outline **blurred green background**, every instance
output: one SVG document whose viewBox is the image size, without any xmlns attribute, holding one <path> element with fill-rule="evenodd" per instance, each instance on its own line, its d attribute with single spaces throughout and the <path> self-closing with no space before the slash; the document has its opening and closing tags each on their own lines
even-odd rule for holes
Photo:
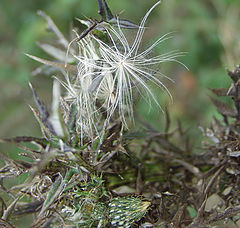
<svg viewBox="0 0 240 228">
<path fill-rule="evenodd" d="M 163 64 L 163 73 L 173 79 L 175 83 L 167 81 L 165 82 L 173 96 L 173 103 L 158 91 L 156 92 L 163 105 L 167 105 L 173 120 L 181 119 L 184 125 L 194 130 L 195 134 L 199 134 L 198 125 L 208 126 L 211 118 L 215 114 L 215 109 L 210 102 L 208 88 L 229 86 L 230 82 L 226 76 L 226 68 L 232 69 L 236 64 L 240 63 L 240 44 L 239 40 L 240 28 L 240 0 L 204 0 L 200 1 L 194 0 L 166 0 L 152 12 L 147 22 L 147 28 L 143 42 L 146 46 L 166 33 L 174 31 L 174 38 L 156 47 L 156 54 L 176 49 L 187 53 L 180 60 L 189 68 L 189 72 L 177 63 Z M 28 84 L 29 79 L 37 89 L 39 95 L 49 105 L 51 101 L 51 95 L 52 77 L 44 75 L 31 76 L 31 72 L 40 64 L 26 57 L 23 53 L 27 53 L 46 58 L 52 59 L 42 52 L 36 44 L 37 41 L 48 41 L 54 43 L 54 36 L 46 32 L 46 21 L 35 13 L 39 9 L 46 12 L 55 22 L 61 31 L 67 36 L 71 22 L 75 17 L 82 18 L 86 17 L 99 18 L 96 0 L 33 0 L 0 0 L 0 117 L 0 137 L 7 137 L 17 135 L 40 135 L 39 129 L 27 104 L 33 104 L 31 93 Z M 152 0 L 112 0 L 108 2 L 113 14 L 119 14 L 123 18 L 139 23 L 146 12 L 156 1 Z M 150 110 L 141 100 L 137 107 L 141 116 L 159 129 L 163 127 L 164 115 L 154 107 Z"/>
<path fill-rule="evenodd" d="M 163 109 L 166 104 L 175 125 L 178 119 L 182 121 L 184 127 L 190 128 L 191 140 L 200 142 L 201 133 L 197 126 L 209 126 L 212 116 L 217 115 L 216 111 L 209 98 L 210 93 L 209 88 L 226 87 L 230 85 L 230 81 L 226 76 L 226 69 L 231 69 L 240 62 L 240 0 L 181 0 L 166 0 L 152 12 L 148 20 L 146 31 L 143 42 L 146 47 L 159 37 L 169 32 L 174 32 L 174 38 L 157 46 L 155 54 L 160 54 L 166 51 L 175 50 L 186 52 L 185 56 L 179 59 L 188 67 L 189 71 L 177 63 L 163 64 L 162 72 L 174 80 L 174 83 L 164 80 L 173 97 L 173 102 L 163 93 L 156 89 L 156 95 L 163 105 Z M 42 100 L 50 106 L 51 98 L 52 77 L 45 75 L 32 76 L 31 72 L 41 65 L 24 56 L 24 52 L 50 59 L 36 44 L 37 41 L 46 41 L 54 44 L 54 36 L 46 31 L 46 21 L 35 13 L 40 9 L 50 15 L 60 30 L 67 36 L 71 22 L 76 17 L 84 19 L 85 16 L 99 19 L 97 12 L 97 0 L 91 0 L 0 0 L 0 137 L 6 137 L 23 135 L 40 136 L 40 130 L 28 106 L 33 104 L 32 94 L 28 86 L 28 80 L 32 82 Z M 147 11 L 156 1 L 152 0 L 108 0 L 109 6 L 114 14 L 120 14 L 121 18 L 128 19 L 138 24 Z M 137 107 L 138 113 L 148 122 L 153 124 L 155 128 L 163 131 L 164 115 L 154 104 L 151 110 L 143 101 L 139 101 Z M 16 153 L 15 147 L 1 144 L 0 151 L 14 157 Z"/>
</svg>

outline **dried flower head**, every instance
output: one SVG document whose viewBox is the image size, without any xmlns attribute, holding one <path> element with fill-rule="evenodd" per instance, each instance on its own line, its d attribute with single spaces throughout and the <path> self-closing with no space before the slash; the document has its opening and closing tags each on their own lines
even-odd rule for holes
<svg viewBox="0 0 240 228">
<path fill-rule="evenodd" d="M 145 50 L 141 51 L 140 47 L 144 33 L 146 21 L 152 11 L 162 1 L 159 1 L 151 7 L 144 17 L 139 26 L 134 26 L 138 29 L 134 40 L 131 44 L 127 39 L 123 31 L 122 21 L 126 21 L 114 18 L 108 21 L 102 21 L 94 26 L 93 30 L 89 32 L 93 26 L 90 21 L 84 21 L 79 19 L 79 21 L 88 27 L 83 34 L 78 35 L 75 31 L 77 37 L 70 42 L 68 48 L 67 57 L 69 52 L 71 58 L 67 58 L 64 68 L 61 63 L 52 62 L 28 55 L 32 58 L 45 64 L 69 71 L 65 75 L 65 80 L 59 80 L 65 88 L 67 92 L 64 98 L 68 106 L 67 111 L 74 105 L 77 109 L 76 120 L 76 129 L 82 142 L 85 137 L 92 139 L 101 135 L 112 119 L 119 119 L 127 129 L 128 125 L 126 116 L 133 122 L 133 113 L 134 91 L 138 92 L 150 105 L 152 100 L 161 108 L 152 90 L 149 86 L 149 82 L 156 85 L 172 96 L 160 78 L 167 77 L 159 71 L 159 64 L 170 61 L 179 62 L 176 58 L 184 53 L 174 51 L 155 56 L 152 53 L 154 48 L 159 44 L 167 39 L 171 38 L 170 34 L 166 34 L 159 38 Z M 74 41 L 77 41 L 77 50 L 70 47 Z M 77 66 L 69 64 L 75 58 L 74 62 Z"/>
<path fill-rule="evenodd" d="M 150 47 L 143 51 L 139 51 L 139 49 L 145 29 L 144 25 L 149 15 L 152 11 L 160 2 L 159 0 L 145 15 L 138 29 L 136 36 L 132 45 L 128 41 L 122 30 L 121 26 L 118 22 L 117 28 L 105 22 L 101 25 L 110 41 L 111 42 L 105 42 L 93 34 L 90 34 L 79 42 L 79 49 L 81 50 L 76 57 L 79 62 L 78 69 L 79 70 L 77 80 L 86 81 L 86 83 L 73 83 L 81 87 L 80 90 L 85 91 L 94 99 L 90 101 L 92 104 L 98 101 L 106 111 L 106 119 L 105 123 L 109 123 L 112 116 L 117 113 L 124 125 L 127 127 L 126 116 L 127 114 L 133 121 L 133 89 L 138 90 L 142 95 L 144 90 L 150 99 L 150 96 L 158 106 L 160 106 L 152 91 L 148 86 L 148 82 L 151 82 L 165 90 L 171 96 L 168 90 L 159 78 L 159 76 L 163 76 L 163 74 L 159 72 L 157 68 L 160 63 L 171 61 L 179 62 L 175 59 L 183 54 L 175 51 L 156 56 L 150 57 L 153 49 L 160 43 L 170 38 L 169 33 L 163 36 L 153 43 Z M 98 114 L 98 108 L 93 112 Z M 86 98 L 85 103 L 90 103 Z"/>
</svg>

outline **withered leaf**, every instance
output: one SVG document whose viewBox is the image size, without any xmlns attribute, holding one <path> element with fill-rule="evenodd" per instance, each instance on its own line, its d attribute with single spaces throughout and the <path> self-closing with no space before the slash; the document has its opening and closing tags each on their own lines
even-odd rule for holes
<svg viewBox="0 0 240 228">
<path fill-rule="evenodd" d="M 214 98 L 210 97 L 211 99 L 211 100 L 216 107 L 219 113 L 225 116 L 234 117 L 236 117 L 237 113 L 236 109 L 234 109 L 228 105 Z"/>
<path fill-rule="evenodd" d="M 21 215 L 34 213 L 39 210 L 40 206 L 41 207 L 43 203 L 43 201 L 33 201 L 35 202 L 26 203 L 22 203 L 16 206 L 16 207 L 14 211 L 14 215 Z"/>
<path fill-rule="evenodd" d="M 240 76 L 240 66 L 237 66 L 233 71 L 227 70 L 227 72 L 231 79 L 235 82 L 237 82 L 239 80 Z"/>
<path fill-rule="evenodd" d="M 0 139 L 0 142 L 4 142 L 21 143 L 35 143 L 39 145 L 44 148 L 48 143 L 48 141 L 46 139 L 42 138 L 33 137 L 29 136 L 17 136 L 19 137 L 10 138 Z"/>
<path fill-rule="evenodd" d="M 9 223 L 6 221 L 2 219 L 0 219 L 0 227 L 5 228 L 14 228 L 14 226 L 13 226 Z"/>
<path fill-rule="evenodd" d="M 210 89 L 215 95 L 220 96 L 227 96 L 228 95 L 227 92 L 228 94 L 228 89 L 226 88 L 219 88 L 215 89 Z"/>
<path fill-rule="evenodd" d="M 234 152 L 230 152 L 227 154 L 231 157 L 235 157 L 236 158 L 240 157 L 240 151 L 232 151 Z"/>
<path fill-rule="evenodd" d="M 21 197 L 22 196 L 17 196 L 13 201 L 7 208 L 4 212 L 2 218 L 4 220 L 8 220 L 9 217 L 13 211 L 17 203 Z"/>
</svg>

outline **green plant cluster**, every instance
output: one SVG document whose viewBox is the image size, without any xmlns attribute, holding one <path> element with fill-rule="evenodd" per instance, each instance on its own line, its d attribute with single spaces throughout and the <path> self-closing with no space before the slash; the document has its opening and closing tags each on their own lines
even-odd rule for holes
<svg viewBox="0 0 240 228">
<path fill-rule="evenodd" d="M 100 19 L 77 20 L 82 24 L 70 33 L 71 41 L 67 39 L 47 14 L 41 11 L 38 12 L 46 21 L 50 30 L 56 35 L 59 47 L 51 44 L 39 43 L 40 48 L 56 60 L 50 60 L 27 54 L 33 59 L 47 66 L 39 67 L 38 72 L 52 73 L 63 72 L 63 78 L 54 77 L 52 104 L 50 108 L 39 97 L 33 85 L 29 83 L 35 103 L 35 107 L 30 106 L 43 134 L 39 137 L 28 136 L 0 139 L 0 143 L 14 143 L 21 151 L 16 159 L 0 153 L 3 164 L 0 170 L 1 203 L 0 224 L 4 227 L 18 227 L 19 222 L 32 228 L 43 227 L 189 227 L 211 227 L 229 225 L 237 226 L 240 222 L 239 185 L 239 164 L 240 160 L 239 127 L 240 112 L 239 95 L 240 66 L 227 73 L 226 81 L 232 83 L 229 88 L 211 89 L 215 96 L 210 98 L 221 120 L 213 118 L 210 128 L 201 127 L 204 140 L 201 154 L 194 154 L 195 148 L 189 141 L 189 134 L 180 121 L 172 127 L 171 115 L 165 110 L 164 131 L 160 132 L 152 123 L 138 116 L 140 130 L 136 131 L 129 128 L 136 106 L 135 102 L 140 96 L 159 102 L 148 86 L 148 82 L 159 85 L 162 81 L 152 79 L 157 75 L 158 69 L 152 69 L 147 66 L 166 61 L 174 61 L 182 53 L 174 52 L 148 57 L 151 50 L 160 43 L 165 36 L 159 39 L 148 48 L 139 51 L 145 22 L 150 13 L 160 2 L 156 3 L 147 13 L 139 26 L 131 21 L 115 16 L 111 11 L 105 0 L 97 0 Z M 199 55 L 194 59 L 189 60 L 196 72 L 201 75 L 200 67 L 208 62 L 211 66 L 221 65 L 222 48 L 226 48 L 225 59 L 235 59 L 236 55 L 228 56 L 230 44 L 220 40 L 214 35 L 208 36 L 204 32 L 207 21 L 203 21 L 199 34 L 203 38 L 207 38 L 209 42 L 203 42 L 206 48 L 198 51 L 198 43 L 203 41 L 198 37 L 187 37 L 189 44 Z M 196 2 L 188 5 L 195 17 L 206 14 L 206 19 L 214 14 L 221 15 L 223 6 L 228 6 L 230 12 L 234 12 L 228 0 L 219 3 L 203 4 Z M 136 30 L 136 38 L 130 46 L 122 29 Z M 204 58 L 205 49 L 217 56 L 213 62 L 211 55 Z M 233 101 L 230 105 L 225 103 L 220 98 L 226 98 Z M 140 109 L 145 110 L 145 103 L 138 102 Z M 61 95 L 60 84 L 65 88 L 65 95 Z M 169 3 L 168 13 L 175 8 Z M 209 31 L 214 31 L 213 25 L 209 24 Z M 217 9 L 213 13 L 208 10 L 213 7 Z M 13 184 L 8 184 L 10 179 L 14 179 Z M 142 93 L 142 86 L 148 96 Z M 24 224 L 25 217 L 30 220 Z M 195 90 L 193 98 L 198 96 Z M 65 1 L 59 1 L 65 6 Z"/>
</svg>

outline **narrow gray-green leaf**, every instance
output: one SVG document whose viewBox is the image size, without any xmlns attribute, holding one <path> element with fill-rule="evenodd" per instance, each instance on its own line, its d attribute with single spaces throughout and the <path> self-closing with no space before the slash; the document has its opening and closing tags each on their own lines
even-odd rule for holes
<svg viewBox="0 0 240 228">
<path fill-rule="evenodd" d="M 55 33 L 58 38 L 60 43 L 66 48 L 68 47 L 68 41 L 60 31 L 55 24 L 51 18 L 44 12 L 40 10 L 37 11 L 38 15 L 42 16 L 48 23 L 48 25 L 49 29 L 50 29 Z"/>
<path fill-rule="evenodd" d="M 61 174 L 60 173 L 57 179 L 56 179 L 51 188 L 44 202 L 41 210 L 39 214 L 39 217 L 41 217 L 46 210 L 50 207 L 53 202 L 54 204 L 54 202 L 64 189 L 63 178 Z"/>
<path fill-rule="evenodd" d="M 55 134 L 56 136 L 56 134 L 51 126 L 48 125 L 50 124 L 47 125 L 40 119 L 38 114 L 36 110 L 30 106 L 29 106 L 32 111 L 34 115 L 34 116 L 38 122 L 40 126 L 42 132 L 44 136 L 48 137 L 46 138 L 51 137 L 53 137 Z"/>
<path fill-rule="evenodd" d="M 70 134 L 74 134 L 76 131 L 76 120 L 78 111 L 77 108 L 76 104 L 73 103 L 71 106 L 70 111 L 68 113 L 68 119 L 67 124 L 68 130 Z"/>
<path fill-rule="evenodd" d="M 41 101 L 40 100 L 37 95 L 37 94 L 34 89 L 31 83 L 29 81 L 29 85 L 32 91 L 34 100 L 37 107 L 38 113 L 40 118 L 42 122 L 46 122 L 48 117 L 49 117 L 49 114 L 47 109 L 44 103 Z"/>
<path fill-rule="evenodd" d="M 88 91 L 90 93 L 92 93 L 97 89 L 105 75 L 102 73 L 101 73 L 95 77 L 92 81 L 91 85 L 89 86 Z"/>
<path fill-rule="evenodd" d="M 66 58 L 66 51 L 60 50 L 60 49 L 48 44 L 43 44 L 38 42 L 37 44 L 39 45 L 41 49 L 53 57 L 61 62 L 64 62 Z M 71 63 L 75 61 L 75 58 L 69 55 L 68 58 L 68 63 Z"/>
<path fill-rule="evenodd" d="M 22 196 L 19 196 L 15 199 L 14 200 L 7 208 L 4 212 L 2 218 L 4 220 L 8 220 L 9 217 L 13 211 L 15 207 L 17 202 L 18 202 L 21 197 Z"/>
<path fill-rule="evenodd" d="M 51 124 L 53 128 L 56 133 L 56 135 L 62 138 L 67 138 L 68 136 L 67 128 L 66 127 L 62 117 L 59 109 L 60 95 L 60 85 L 59 81 L 55 79 L 54 81 L 53 88 L 53 92 L 52 107 L 51 114 L 48 119 Z"/>
<path fill-rule="evenodd" d="M 60 69 L 62 69 L 71 73 L 77 73 L 77 66 L 72 65 L 68 64 L 55 62 L 43 59 L 29 54 L 24 54 L 27 56 L 32 59 L 41 63 L 47 65 Z"/>
</svg>

